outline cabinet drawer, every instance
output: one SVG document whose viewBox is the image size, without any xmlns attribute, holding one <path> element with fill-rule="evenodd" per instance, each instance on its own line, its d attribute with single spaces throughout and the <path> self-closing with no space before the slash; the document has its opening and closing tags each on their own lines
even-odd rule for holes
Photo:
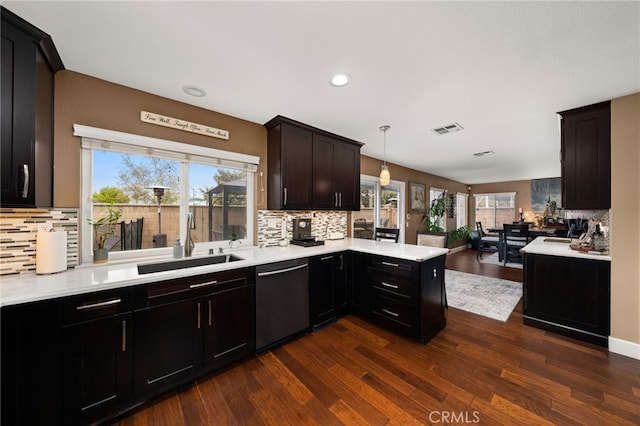
<svg viewBox="0 0 640 426">
<path fill-rule="evenodd" d="M 133 310 L 133 291 L 130 287 L 125 289 L 118 289 L 86 294 L 65 298 L 60 305 L 63 326 L 122 313 Z"/>
<path fill-rule="evenodd" d="M 163 304 L 187 299 L 246 285 L 253 280 L 250 269 L 238 269 L 233 270 L 163 281 L 158 282 L 146 285 L 137 290 L 136 299 L 136 308 L 155 306 Z"/>
<path fill-rule="evenodd" d="M 379 272 L 375 270 L 370 270 L 371 276 L 371 284 L 374 289 L 379 290 L 408 299 L 414 297 L 415 292 L 414 288 L 418 288 L 414 284 L 413 280 L 407 278 L 401 275 L 395 275 Z"/>
<path fill-rule="evenodd" d="M 376 292 L 372 297 L 372 315 L 378 319 L 382 319 L 386 322 L 394 326 L 400 326 L 408 330 L 412 330 L 416 328 L 417 324 L 416 317 L 416 312 L 417 314 L 415 303 L 408 303 L 389 298 Z"/>
<path fill-rule="evenodd" d="M 416 262 L 410 262 L 401 260 L 394 258 L 388 258 L 376 256 L 377 257 L 370 257 L 368 263 L 370 268 L 374 268 L 378 270 L 387 272 L 396 275 L 408 277 L 417 277 L 418 271 Z"/>
</svg>

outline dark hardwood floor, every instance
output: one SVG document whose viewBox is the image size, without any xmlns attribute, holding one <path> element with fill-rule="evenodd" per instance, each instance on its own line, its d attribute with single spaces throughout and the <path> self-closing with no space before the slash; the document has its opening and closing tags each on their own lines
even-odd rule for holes
<svg viewBox="0 0 640 426">
<path fill-rule="evenodd" d="M 447 327 L 425 346 L 397 336 L 351 315 L 341 318 L 336 323 L 200 381 L 180 392 L 173 393 L 119 421 L 118 425 L 256 425 L 311 424 L 326 425 L 445 424 L 576 425 L 637 425 L 640 421 L 640 361 L 609 353 L 604 349 L 523 325 L 521 302 L 505 323 L 451 308 L 447 312 Z M 448 255 L 447 268 L 522 282 L 522 270 L 477 263 L 474 252 L 468 250 Z"/>
</svg>

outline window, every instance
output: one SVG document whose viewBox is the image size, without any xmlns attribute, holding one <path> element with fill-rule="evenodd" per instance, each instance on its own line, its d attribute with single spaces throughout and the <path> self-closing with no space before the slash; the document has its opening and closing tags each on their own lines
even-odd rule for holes
<svg viewBox="0 0 640 426">
<path fill-rule="evenodd" d="M 433 205 L 434 201 L 441 197 L 444 197 L 445 193 L 445 189 L 434 188 L 430 188 L 430 193 L 429 204 L 427 207 L 428 210 Z M 445 216 L 444 214 L 437 219 L 435 225 L 439 228 L 446 231 Z"/>
<path fill-rule="evenodd" d="M 515 217 L 515 192 L 511 193 L 479 194 L 474 195 L 475 201 L 475 221 L 482 223 L 484 230 L 493 227 L 501 227 L 505 223 L 509 224 L 513 222 Z"/>
<path fill-rule="evenodd" d="M 468 213 L 467 209 L 468 199 L 468 194 L 460 193 L 456 193 L 456 227 L 460 228 L 467 225 L 467 217 Z"/>
<path fill-rule="evenodd" d="M 83 172 L 82 199 L 87 200 L 82 209 L 82 218 L 97 218 L 112 203 L 122 214 L 119 222 L 129 225 L 133 222 L 140 231 L 141 239 L 135 244 L 129 244 L 132 240 L 131 234 L 135 229 L 118 224 L 115 234 L 109 236 L 106 246 L 114 259 L 147 255 L 168 254 L 178 238 L 184 246 L 186 235 L 187 213 L 193 214 L 194 221 L 189 231 L 197 249 L 224 247 L 233 236 L 252 245 L 254 203 L 252 195 L 257 157 L 151 138 L 76 125 L 74 134 L 82 136 L 82 168 Z M 82 261 L 91 261 L 93 245 L 91 228 L 86 220 L 81 220 Z"/>
<path fill-rule="evenodd" d="M 400 233 L 399 241 L 404 242 L 404 228 L 402 220 L 404 216 L 404 211 L 405 183 L 391 180 L 390 184 L 382 187 L 380 186 L 378 177 L 363 175 L 361 177 L 361 210 L 352 212 L 353 223 L 352 230 L 352 237 L 357 238 L 372 239 L 374 227 L 400 228 Z"/>
</svg>

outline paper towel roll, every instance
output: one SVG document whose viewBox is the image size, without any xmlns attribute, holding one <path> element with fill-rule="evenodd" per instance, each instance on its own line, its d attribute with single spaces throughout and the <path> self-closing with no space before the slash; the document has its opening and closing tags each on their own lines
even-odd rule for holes
<svg viewBox="0 0 640 426">
<path fill-rule="evenodd" d="M 58 232 L 38 232 L 36 238 L 36 274 L 48 274 L 63 271 L 67 269 L 67 233 L 63 230 Z"/>
</svg>

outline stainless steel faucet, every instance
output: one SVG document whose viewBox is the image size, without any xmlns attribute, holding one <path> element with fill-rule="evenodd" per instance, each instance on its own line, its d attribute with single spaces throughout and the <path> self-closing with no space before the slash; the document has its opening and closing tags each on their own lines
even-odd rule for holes
<svg viewBox="0 0 640 426">
<path fill-rule="evenodd" d="M 191 237 L 190 231 L 194 224 L 194 219 L 192 213 L 187 213 L 187 224 L 185 244 L 184 246 L 185 248 L 185 257 L 191 257 L 194 249 L 194 243 Z"/>
</svg>

